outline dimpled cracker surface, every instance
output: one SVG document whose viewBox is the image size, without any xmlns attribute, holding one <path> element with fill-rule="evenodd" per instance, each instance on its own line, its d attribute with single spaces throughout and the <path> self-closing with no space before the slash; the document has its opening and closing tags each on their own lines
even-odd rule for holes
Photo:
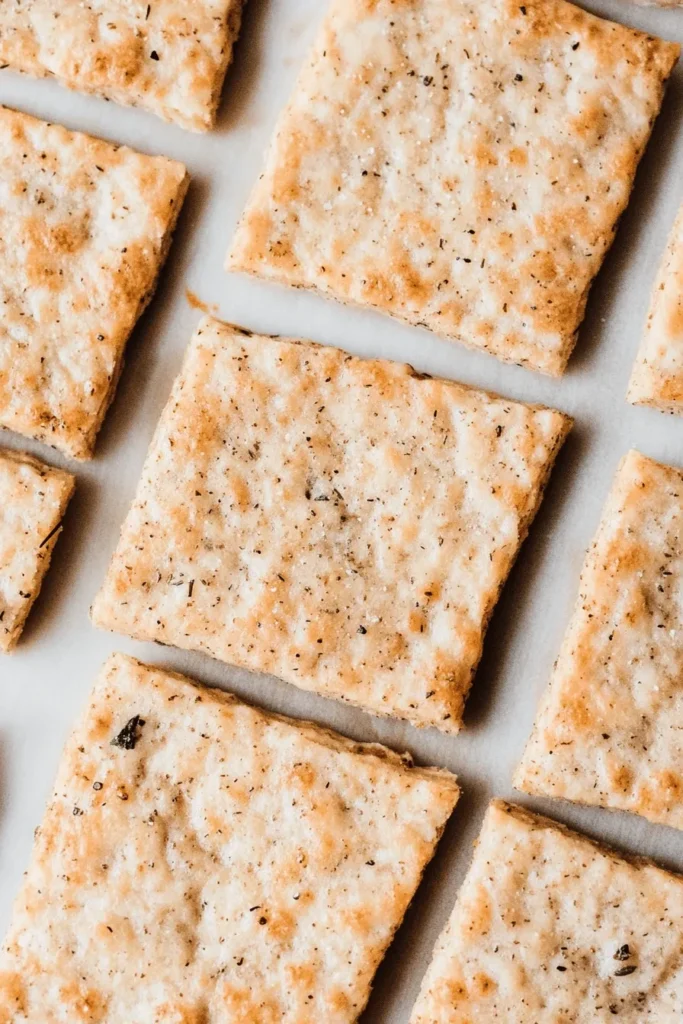
<svg viewBox="0 0 683 1024">
<path fill-rule="evenodd" d="M 50 563 L 52 551 L 61 531 L 60 524 L 74 489 L 74 479 L 71 474 L 45 465 L 25 454 L 0 449 L 0 652 L 12 650 L 18 640 Z"/>
<path fill-rule="evenodd" d="M 0 327 L 0 425 L 47 443 L 75 458 L 88 458 L 116 385 L 128 336 L 153 292 L 188 183 L 184 166 L 165 158 L 148 156 L 0 107 L 0 301 L 3 315 Z"/>
<path fill-rule="evenodd" d="M 651 820 L 683 829 L 683 559 L 683 473 L 631 451 L 622 462 L 581 575 L 579 599 L 515 781 L 520 790 L 640 813 Z"/>
<path fill-rule="evenodd" d="M 195 131 L 212 128 L 224 78 L 239 28 L 243 0 L 149 0 L 21 0 L 0 0 L 0 63 L 39 77 L 54 76 L 63 84 L 80 92 L 94 93 L 123 104 L 141 106 L 170 121 Z"/>
<path fill-rule="evenodd" d="M 257 337 L 207 317 L 199 325 L 151 446 L 136 497 L 92 616 L 97 626 L 206 652 L 224 661 L 275 674 L 298 686 L 415 722 L 457 732 L 491 610 L 535 512 L 556 453 L 570 426 L 570 419 L 552 410 L 512 402 L 445 381 L 421 378 L 405 364 L 357 359 L 337 349 L 289 340 Z"/>
<path fill-rule="evenodd" d="M 267 715 L 226 694 L 194 686 L 190 681 L 114 654 L 106 664 L 84 714 L 66 746 L 53 797 L 37 835 L 34 852 L 0 962 L 0 1021 L 4 1024 L 255 1024 L 344 1024 L 355 1020 L 368 999 L 373 975 L 413 895 L 459 794 L 455 778 L 444 770 L 412 767 L 410 761 L 378 745 L 359 745 L 314 725 Z"/>
<path fill-rule="evenodd" d="M 645 332 L 629 384 L 628 399 L 635 404 L 649 405 L 665 411 L 683 414 L 683 205 L 675 222 L 655 284 Z"/>
<path fill-rule="evenodd" d="M 495 800 L 489 807 L 471 865 L 451 917 L 439 941 L 411 1019 L 411 1024 L 587 1024 L 678 1024 L 683 1017 L 683 879 L 645 861 L 629 861 L 550 820 L 526 813 L 520 808 Z"/>
<path fill-rule="evenodd" d="M 343 300 L 368 305 L 500 357 L 556 376 L 562 373 L 573 347 L 591 283 L 612 240 L 618 218 L 627 203 L 635 171 L 661 103 L 664 85 L 680 48 L 603 20 L 560 0 L 489 0 L 333 0 L 330 15 L 277 129 L 264 172 L 249 201 L 232 246 L 227 266 L 292 285 L 317 288 Z"/>
</svg>

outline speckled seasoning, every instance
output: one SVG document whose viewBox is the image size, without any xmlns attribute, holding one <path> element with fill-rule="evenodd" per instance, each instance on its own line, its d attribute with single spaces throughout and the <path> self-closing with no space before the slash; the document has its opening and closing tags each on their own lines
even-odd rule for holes
<svg viewBox="0 0 683 1024">
<path fill-rule="evenodd" d="M 646 328 L 629 384 L 628 399 L 631 403 L 652 406 L 661 410 L 679 414 L 683 414 L 683 206 L 681 206 L 669 239 L 667 248 L 655 282 Z"/>
<path fill-rule="evenodd" d="M 243 0 L 156 0 L 13 0 L 0 0 L 0 64 L 40 77 L 54 77 L 65 85 L 80 92 L 93 93 L 126 105 L 140 106 L 185 128 L 203 132 L 213 126 L 226 71 L 229 65 L 240 24 Z"/>
<path fill-rule="evenodd" d="M 340 350 L 291 340 L 253 336 L 208 317 L 201 321 L 153 440 L 136 497 L 92 616 L 97 626 L 208 653 L 224 661 L 275 674 L 295 685 L 422 725 L 457 732 L 491 611 L 539 504 L 554 458 L 570 427 L 569 418 L 553 410 L 512 402 L 443 380 L 425 379 L 403 364 L 358 359 Z"/>
<path fill-rule="evenodd" d="M 61 529 L 61 523 L 75 486 L 74 478 L 71 474 L 44 464 L 23 453 L 0 450 L 0 652 L 10 651 L 17 643 L 31 608 L 39 592 Z"/>
<path fill-rule="evenodd" d="M 532 736 L 514 782 L 518 789 L 636 813 L 662 823 L 683 829 L 683 495 L 683 473 L 631 451 L 622 462 L 582 572 L 578 601 L 549 687 L 542 702 Z"/>
<path fill-rule="evenodd" d="M 290 285 L 317 288 L 339 299 L 373 307 L 509 361 L 554 375 L 563 373 L 584 313 L 589 288 L 612 240 L 680 47 L 598 18 L 560 0 L 538 0 L 522 5 L 514 0 L 335 0 L 308 64 L 279 123 L 264 172 L 254 190 L 233 243 L 227 266 Z"/>
<path fill-rule="evenodd" d="M 496 800 L 489 807 L 470 868 L 449 921 L 438 942 L 410 1024 L 643 1024 L 679 1024 L 683 1016 L 683 879 L 644 860 L 628 860 L 555 823 Z"/>
<path fill-rule="evenodd" d="M 189 180 L 183 165 L 161 157 L 151 157 L 0 107 L 0 300 L 3 316 L 0 326 L 0 425 L 50 444 L 74 458 L 90 458 L 97 433 L 113 395 L 122 364 L 124 347 L 134 324 L 152 296 Z"/>
<path fill-rule="evenodd" d="M 267 715 L 226 694 L 197 687 L 187 680 L 114 654 L 105 665 L 87 707 L 67 746 L 0 961 L 0 1020 L 5 1024 L 42 1024 L 63 1021 L 99 1024 L 345 1024 L 356 1020 L 368 998 L 374 973 L 413 895 L 459 794 L 455 778 L 445 770 L 413 767 L 409 759 L 377 745 L 360 745 L 311 724 Z M 135 716 L 138 736 L 134 747 L 111 742 Z"/>
</svg>

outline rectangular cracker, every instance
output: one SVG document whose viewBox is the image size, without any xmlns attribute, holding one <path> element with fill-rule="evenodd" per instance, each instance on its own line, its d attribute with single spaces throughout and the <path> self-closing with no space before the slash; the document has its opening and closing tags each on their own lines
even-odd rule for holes
<svg viewBox="0 0 683 1024">
<path fill-rule="evenodd" d="M 8 652 L 16 645 L 32 606 L 39 592 L 61 529 L 61 523 L 75 486 L 75 478 L 65 471 L 48 466 L 24 453 L 0 450 L 0 651 Z"/>
<path fill-rule="evenodd" d="M 532 735 L 514 780 L 518 790 L 635 812 L 657 822 L 683 829 L 683 567 L 683 473 L 631 451 L 622 461 L 581 575 L 579 597 L 552 678 L 540 707 Z"/>
<path fill-rule="evenodd" d="M 561 0 L 490 0 L 485 5 L 468 0 L 334 0 L 309 62 L 278 125 L 263 174 L 254 189 L 232 244 L 227 267 L 298 287 L 316 288 L 338 299 L 370 306 L 511 362 L 560 376 L 573 349 L 591 285 L 612 240 L 680 47 L 593 16 Z"/>
<path fill-rule="evenodd" d="M 683 204 L 677 216 L 654 286 L 646 328 L 632 373 L 627 396 L 631 403 L 651 406 L 660 410 L 683 414 Z"/>
<path fill-rule="evenodd" d="M 51 445 L 76 459 L 90 458 L 99 428 L 114 394 L 127 339 L 155 289 L 157 277 L 166 256 L 188 181 L 184 165 L 161 157 L 152 157 L 0 107 L 0 298 L 3 314 L 0 330 L 0 425 Z"/>
<path fill-rule="evenodd" d="M 286 1024 L 344 1024 L 355 1021 L 368 999 L 372 978 L 417 887 L 460 792 L 454 777 L 445 770 L 413 767 L 410 760 L 378 745 L 358 744 L 311 724 L 265 714 L 222 692 L 197 687 L 189 680 L 114 654 L 106 663 L 85 711 L 68 742 L 0 961 L 0 1020 L 7 1024 L 87 1020 L 99 1024 L 213 1024 L 271 1022 Z"/>
<path fill-rule="evenodd" d="M 138 489 L 105 582 L 93 606 L 93 621 L 100 627 L 208 653 L 226 662 L 277 675 L 303 688 L 427 726 L 457 732 L 491 612 L 539 504 L 554 458 L 570 427 L 570 418 L 552 410 L 515 403 L 443 380 L 425 379 L 403 364 L 358 359 L 340 350 L 292 340 L 254 336 L 208 317 L 201 321 L 154 437 Z"/>
<path fill-rule="evenodd" d="M 80 0 L 4 0 L 0 5 L 0 63 L 37 77 L 54 77 L 62 84 L 77 91 L 95 94 L 125 105 L 143 107 L 165 119 L 197 132 L 213 128 L 223 83 L 240 26 L 243 0 L 180 0 L 98 0 L 84 5 Z"/>
<path fill-rule="evenodd" d="M 565 1021 L 582 1024 L 645 1024 L 678 1024 L 683 1016 L 683 879 L 642 859 L 627 859 L 546 818 L 528 813 L 519 807 L 495 800 L 489 806 L 471 865 L 449 921 L 438 942 L 411 1019 L 411 1024 L 494 1024 L 558 1024 Z"/>
</svg>

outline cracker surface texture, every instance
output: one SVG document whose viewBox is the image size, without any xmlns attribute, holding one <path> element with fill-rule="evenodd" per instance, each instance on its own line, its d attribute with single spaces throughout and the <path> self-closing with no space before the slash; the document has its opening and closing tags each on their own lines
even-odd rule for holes
<svg viewBox="0 0 683 1024">
<path fill-rule="evenodd" d="M 456 778 L 444 770 L 418 768 L 382 746 L 357 744 L 316 726 L 267 715 L 226 694 L 197 687 L 189 681 L 115 654 L 105 665 L 84 714 L 66 746 L 53 797 L 37 835 L 32 861 L 16 906 L 0 965 L 0 1020 L 7 1024 L 87 1020 L 104 1024 L 240 1024 L 277 1021 L 286 1024 L 344 1024 L 355 1021 L 368 999 L 373 975 L 413 895 L 458 796 Z"/>
<path fill-rule="evenodd" d="M 342 300 L 370 306 L 494 355 L 557 376 L 564 371 L 584 312 L 589 288 L 611 242 L 680 48 L 589 14 L 561 0 L 491 0 L 483 5 L 469 0 L 335 0 L 310 59 L 277 128 L 263 174 L 253 192 L 232 245 L 227 266 L 290 285 L 316 288 Z"/>
<path fill-rule="evenodd" d="M 115 391 L 127 338 L 153 293 L 188 182 L 184 166 L 166 158 L 149 156 L 0 107 L 0 293 L 3 315 L 0 327 L 0 425 L 42 441 L 78 459 L 91 457 L 96 435 Z"/>
<path fill-rule="evenodd" d="M 683 612 L 683 473 L 631 451 L 622 462 L 582 572 L 579 596 L 550 684 L 544 696 L 531 737 L 515 779 L 515 786 L 524 791 L 638 813 L 652 820 L 683 829 Z"/>
<path fill-rule="evenodd" d="M 683 1017 L 683 879 L 645 861 L 628 860 L 557 824 L 496 800 L 489 807 L 471 865 L 451 917 L 439 941 L 411 1019 L 411 1024 L 554 1024 L 566 1021 L 575 1024 L 678 1024 Z"/>
<path fill-rule="evenodd" d="M 136 497 L 92 616 L 97 626 L 206 652 L 223 661 L 274 674 L 301 687 L 360 705 L 369 710 L 452 731 L 458 730 L 491 610 L 537 508 L 556 453 L 571 424 L 560 412 L 513 402 L 442 380 L 425 379 L 403 364 L 358 359 L 342 351 L 305 342 L 254 336 L 208 317 L 200 323 L 153 440 Z"/>
<path fill-rule="evenodd" d="M 74 477 L 66 472 L 46 465 L 22 453 L 0 450 L 0 652 L 10 651 L 17 643 L 31 608 L 39 592 L 61 529 L 60 525 L 74 489 Z"/>
<path fill-rule="evenodd" d="M 683 206 L 681 206 L 668 242 L 667 248 L 655 282 L 646 328 L 634 367 L 627 396 L 630 402 L 649 406 L 679 414 L 683 414 Z"/>
<path fill-rule="evenodd" d="M 240 23 L 243 0 L 149 0 L 90 0 L 85 4 L 78 0 L 1 0 L 0 5 L 0 62 L 7 67 L 39 77 L 52 76 L 71 89 L 104 97 L 122 104 L 144 107 L 163 118 L 190 130 L 205 131 L 213 126 L 226 71 L 229 66 Z"/>
</svg>

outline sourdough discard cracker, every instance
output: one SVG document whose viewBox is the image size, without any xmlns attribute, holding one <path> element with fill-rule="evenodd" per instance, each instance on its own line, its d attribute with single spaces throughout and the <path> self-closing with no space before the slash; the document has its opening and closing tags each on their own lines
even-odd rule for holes
<svg viewBox="0 0 683 1024">
<path fill-rule="evenodd" d="M 207 317 L 201 321 L 151 445 L 139 487 L 104 585 L 94 604 L 93 619 L 98 626 L 208 653 L 227 662 L 275 674 L 298 686 L 420 724 L 457 732 L 492 608 L 539 504 L 554 458 L 570 427 L 569 417 L 548 409 L 512 402 L 442 380 L 425 379 L 403 364 L 358 359 L 340 350 L 290 340 L 253 336 Z"/>
<path fill-rule="evenodd" d="M 243 0 L 149 0 L 97 0 L 85 4 L 79 0 L 1 0 L 0 5 L 0 63 L 38 77 L 53 76 L 63 84 L 78 91 L 96 94 L 123 104 L 141 106 L 188 129 L 203 131 L 213 126 L 225 74 L 232 56 L 233 46 L 239 30 Z"/>
<path fill-rule="evenodd" d="M 184 166 L 163 157 L 152 157 L 0 107 L 0 298 L 2 313 L 0 328 L 0 425 L 47 443 L 76 458 L 88 458 L 115 388 L 128 335 L 153 293 L 188 182 Z"/>
<path fill-rule="evenodd" d="M 459 794 L 455 778 L 444 770 L 418 768 L 382 746 L 357 744 L 311 724 L 267 715 L 223 693 L 194 686 L 190 681 L 115 654 L 105 665 L 86 710 L 68 743 L 0 961 L 0 1019 L 5 1024 L 89 1021 L 105 1024 L 266 1024 L 345 1024 L 356 1020 L 368 998 L 373 975 L 413 895 Z"/>
<path fill-rule="evenodd" d="M 632 374 L 627 397 L 630 402 L 649 406 L 679 414 L 683 413 L 683 205 L 675 222 L 655 284 L 645 332 Z"/>
<path fill-rule="evenodd" d="M 293 286 L 314 287 L 337 298 L 374 307 L 510 361 L 555 375 L 563 373 L 584 313 L 589 288 L 611 242 L 680 47 L 592 16 L 562 0 L 491 0 L 485 4 L 468 0 L 335 0 L 309 62 L 278 125 L 263 174 L 253 192 L 232 245 L 228 266 Z"/>
<path fill-rule="evenodd" d="M 581 575 L 579 598 L 553 676 L 540 708 L 533 732 L 514 784 L 525 791 L 635 812 L 659 822 L 683 829 L 683 578 L 683 473 L 631 451 L 622 462 Z"/>
<path fill-rule="evenodd" d="M 74 477 L 66 472 L 46 465 L 23 453 L 0 450 L 0 651 L 7 652 L 16 645 L 50 563 L 53 548 L 61 531 L 61 522 L 74 489 Z"/>
<path fill-rule="evenodd" d="M 642 860 L 628 860 L 557 824 L 497 800 L 489 807 L 470 868 L 449 921 L 439 941 L 411 1019 L 411 1024 L 550 1024 L 567 1021 L 576 1024 L 677 1024 L 683 1017 L 683 879 Z"/>
</svg>

